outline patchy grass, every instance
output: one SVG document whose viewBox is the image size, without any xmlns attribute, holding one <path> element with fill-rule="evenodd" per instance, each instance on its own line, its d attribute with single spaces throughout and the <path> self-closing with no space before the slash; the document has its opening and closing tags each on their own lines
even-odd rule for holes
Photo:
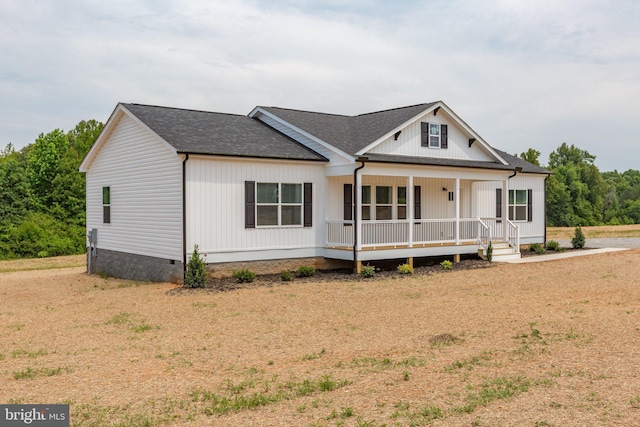
<svg viewBox="0 0 640 427">
<path fill-rule="evenodd" d="M 592 238 L 621 238 L 640 237 L 640 224 L 633 225 L 607 226 L 591 226 L 581 227 L 582 231 L 587 239 Z M 574 237 L 575 231 L 575 227 L 547 227 L 547 240 L 569 240 Z"/>
</svg>

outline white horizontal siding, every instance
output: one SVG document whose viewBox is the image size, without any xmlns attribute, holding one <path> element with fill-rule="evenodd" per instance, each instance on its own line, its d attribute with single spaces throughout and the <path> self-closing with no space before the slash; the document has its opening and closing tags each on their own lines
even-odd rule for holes
<svg viewBox="0 0 640 427">
<path fill-rule="evenodd" d="M 87 172 L 87 229 L 98 228 L 98 248 L 175 260 L 182 260 L 182 195 L 181 160 L 155 135 L 124 114 L 106 141 Z M 111 224 L 102 224 L 102 189 L 105 185 L 111 188 Z"/>
<path fill-rule="evenodd" d="M 280 250 L 290 250 L 289 257 L 296 257 L 296 250 L 300 253 L 308 253 L 310 248 L 314 251 L 324 246 L 324 229 L 325 181 L 323 165 L 316 163 L 289 161 L 267 161 L 191 156 L 187 163 L 187 249 L 189 253 L 197 243 L 209 263 L 233 260 L 229 255 L 221 255 L 225 252 L 239 254 L 234 259 L 243 260 L 242 252 L 259 251 L 272 251 L 276 257 Z M 285 183 L 313 183 L 313 227 L 260 227 L 249 229 L 244 227 L 245 181 Z"/>
<path fill-rule="evenodd" d="M 470 148 L 468 143 L 469 137 L 467 133 L 457 126 L 455 121 L 452 120 L 443 113 L 436 116 L 430 114 L 406 126 L 401 132 L 397 140 L 392 136 L 368 151 L 372 153 L 440 158 L 467 160 L 495 161 L 495 158 L 483 148 L 480 143 L 475 142 Z M 448 125 L 448 149 L 443 149 L 430 148 L 421 146 L 421 122 L 444 124 Z"/>
<path fill-rule="evenodd" d="M 544 186 L 545 176 L 533 174 L 519 174 L 508 180 L 509 189 L 516 190 L 532 190 L 533 216 L 533 221 L 529 222 L 518 221 L 513 223 L 519 226 L 521 238 L 529 240 L 543 242 L 545 233 L 545 197 Z M 487 182 L 478 182 L 474 183 L 473 188 L 476 212 L 474 216 L 485 217 L 496 217 L 496 188 L 502 188 L 502 181 L 489 181 Z"/>
</svg>

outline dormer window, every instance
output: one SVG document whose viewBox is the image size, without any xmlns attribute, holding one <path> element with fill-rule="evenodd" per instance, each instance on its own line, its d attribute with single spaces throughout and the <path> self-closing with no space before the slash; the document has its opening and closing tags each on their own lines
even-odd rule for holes
<svg viewBox="0 0 640 427">
<path fill-rule="evenodd" d="M 421 129 L 422 136 L 421 141 L 421 146 L 436 149 L 448 149 L 448 126 L 444 124 L 431 123 L 421 122 Z"/>
<path fill-rule="evenodd" d="M 431 123 L 430 125 L 429 123 L 429 147 L 432 148 L 440 148 L 440 125 Z"/>
</svg>

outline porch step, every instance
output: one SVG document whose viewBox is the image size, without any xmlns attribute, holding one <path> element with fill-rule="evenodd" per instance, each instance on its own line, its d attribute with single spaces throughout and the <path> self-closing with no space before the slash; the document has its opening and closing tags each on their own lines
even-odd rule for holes
<svg viewBox="0 0 640 427">
<path fill-rule="evenodd" d="M 497 262 L 508 260 L 521 258 L 521 254 L 518 252 L 506 242 L 493 242 L 492 245 L 493 246 L 492 261 Z M 479 248 L 478 253 L 481 259 L 488 260 L 484 248 Z"/>
</svg>

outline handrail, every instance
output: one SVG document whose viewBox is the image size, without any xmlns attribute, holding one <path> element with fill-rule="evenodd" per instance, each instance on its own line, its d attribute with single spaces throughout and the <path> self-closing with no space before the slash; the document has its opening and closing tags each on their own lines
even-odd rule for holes
<svg viewBox="0 0 640 427">
<path fill-rule="evenodd" d="M 479 217 L 477 218 L 478 224 L 478 235 L 477 240 L 480 246 L 482 246 L 486 251 L 491 243 L 491 228 L 487 225 Z M 485 243 L 482 238 L 486 233 L 487 238 Z"/>
<path fill-rule="evenodd" d="M 507 239 L 510 246 L 514 247 L 516 253 L 520 253 L 520 238 L 519 227 L 510 220 L 507 219 L 508 228 L 509 228 L 508 238 Z M 512 234 L 512 230 L 514 231 L 513 236 Z"/>
</svg>

